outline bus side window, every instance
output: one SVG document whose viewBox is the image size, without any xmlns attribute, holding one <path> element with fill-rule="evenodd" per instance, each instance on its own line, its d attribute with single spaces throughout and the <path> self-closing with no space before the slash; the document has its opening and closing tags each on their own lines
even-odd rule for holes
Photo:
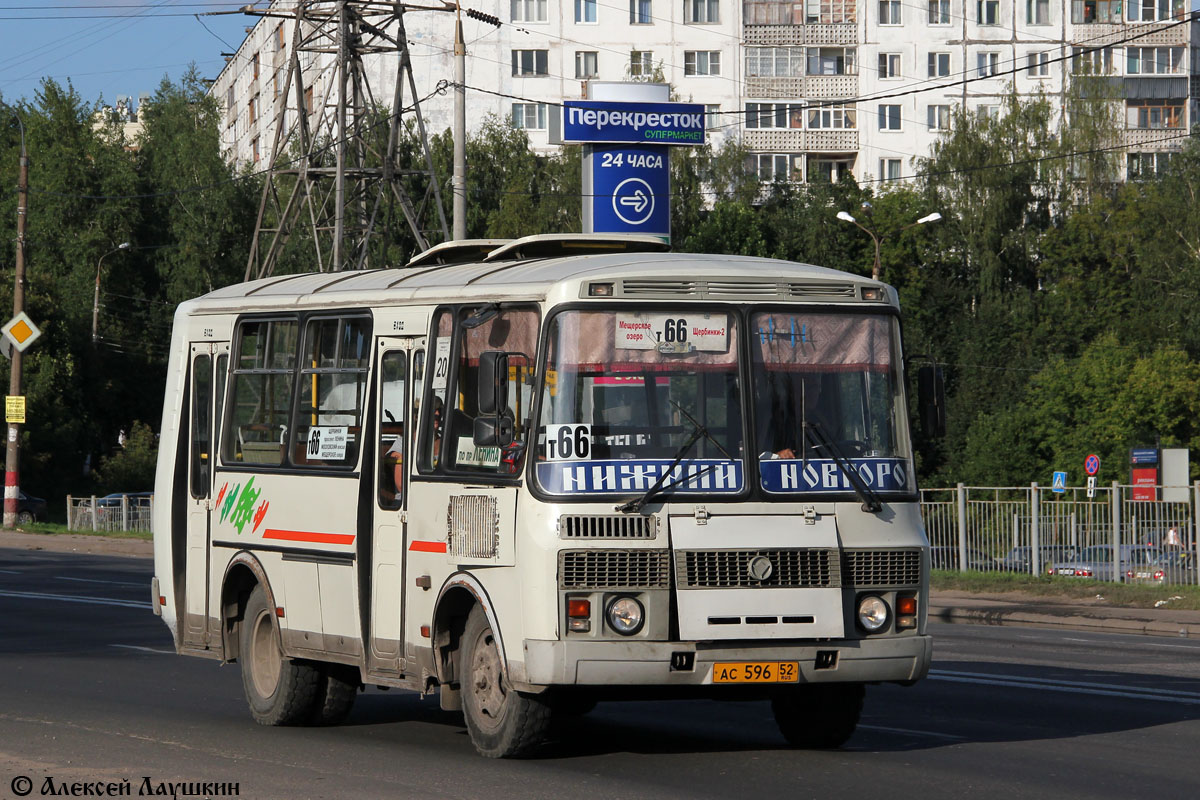
<svg viewBox="0 0 1200 800">
<path fill-rule="evenodd" d="M 407 353 L 401 349 L 385 352 L 381 360 L 381 382 L 380 411 L 378 423 L 379 439 L 379 470 L 378 493 L 380 507 L 395 508 L 402 504 L 404 483 L 403 474 L 405 463 L 405 393 L 407 373 Z"/>
<path fill-rule="evenodd" d="M 192 363 L 192 417 L 191 421 L 192 435 L 191 493 L 193 498 L 201 499 L 209 496 L 212 461 L 211 439 L 212 435 L 211 415 L 212 401 L 212 357 L 206 353 L 197 356 Z"/>
</svg>

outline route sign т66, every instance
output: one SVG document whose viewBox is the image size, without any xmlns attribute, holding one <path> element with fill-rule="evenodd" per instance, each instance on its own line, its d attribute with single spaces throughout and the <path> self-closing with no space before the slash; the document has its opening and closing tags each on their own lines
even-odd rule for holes
<svg viewBox="0 0 1200 800">
<path fill-rule="evenodd" d="M 656 145 L 593 145 L 590 154 L 590 203 L 585 203 L 585 219 L 590 205 L 594 232 L 622 233 L 636 233 L 665 236 L 670 235 L 669 166 L 666 150 Z"/>
</svg>

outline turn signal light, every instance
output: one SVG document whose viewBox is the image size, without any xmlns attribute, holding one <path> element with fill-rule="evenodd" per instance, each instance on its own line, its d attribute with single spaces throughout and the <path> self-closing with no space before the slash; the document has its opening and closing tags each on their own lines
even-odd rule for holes
<svg viewBox="0 0 1200 800">
<path fill-rule="evenodd" d="M 586 618 L 590 617 L 590 599 L 568 599 L 568 616 L 572 618 Z"/>
<path fill-rule="evenodd" d="M 897 613 L 903 615 L 915 615 L 917 607 L 916 597 L 902 597 L 897 599 Z"/>
</svg>

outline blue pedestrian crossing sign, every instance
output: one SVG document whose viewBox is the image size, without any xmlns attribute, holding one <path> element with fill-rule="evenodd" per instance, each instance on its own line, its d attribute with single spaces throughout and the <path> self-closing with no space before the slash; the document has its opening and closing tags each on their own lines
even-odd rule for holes
<svg viewBox="0 0 1200 800">
<path fill-rule="evenodd" d="M 1067 475 L 1067 471 L 1057 471 L 1053 472 L 1052 487 L 1053 492 L 1058 493 L 1065 493 L 1066 489 Z"/>
</svg>

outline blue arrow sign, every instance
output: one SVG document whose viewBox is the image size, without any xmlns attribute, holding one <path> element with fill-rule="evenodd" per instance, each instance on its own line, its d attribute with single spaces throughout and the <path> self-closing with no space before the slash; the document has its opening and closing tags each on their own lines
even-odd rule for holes
<svg viewBox="0 0 1200 800">
<path fill-rule="evenodd" d="M 592 232 L 633 233 L 670 236 L 670 181 L 668 152 L 664 147 L 653 145 L 593 145 L 591 152 L 591 186 Z"/>
</svg>

